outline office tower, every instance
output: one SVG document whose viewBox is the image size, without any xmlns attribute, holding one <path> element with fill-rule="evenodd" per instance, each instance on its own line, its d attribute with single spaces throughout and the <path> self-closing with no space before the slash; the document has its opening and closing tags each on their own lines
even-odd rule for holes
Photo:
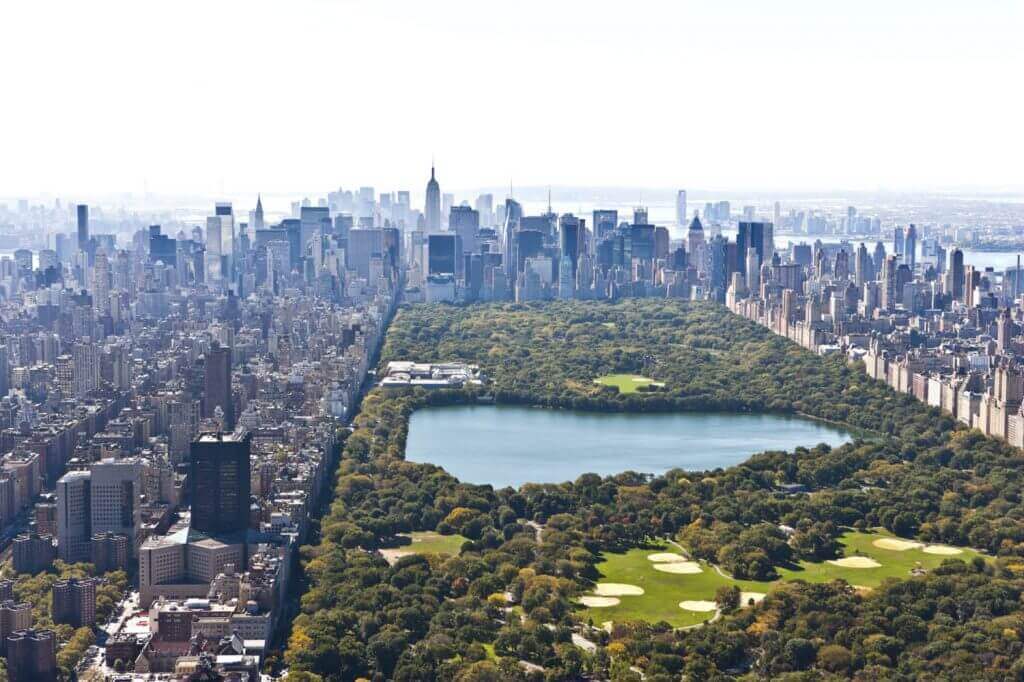
<svg viewBox="0 0 1024 682">
<path fill-rule="evenodd" d="M 745 263 L 745 281 L 752 295 L 760 289 L 760 266 L 757 248 L 749 247 L 746 252 Z"/>
<path fill-rule="evenodd" d="M 748 248 L 753 248 L 757 251 L 758 269 L 764 261 L 764 246 L 765 224 L 761 222 L 739 221 L 736 241 L 737 255 L 736 271 L 744 272 L 745 266 L 744 262 Z"/>
<path fill-rule="evenodd" d="M 96 582 L 92 579 L 82 579 L 71 578 L 55 582 L 52 587 L 52 620 L 58 624 L 67 624 L 77 628 L 94 624 L 96 619 Z"/>
<path fill-rule="evenodd" d="M 477 234 L 480 228 L 480 216 L 479 212 L 467 206 L 453 206 L 449 216 L 449 227 L 448 231 L 459 236 L 464 253 L 474 253 L 478 252 L 477 241 Z"/>
<path fill-rule="evenodd" d="M 507 280 L 510 284 L 516 282 L 518 257 L 515 252 L 515 232 L 520 229 L 520 224 L 523 214 L 521 205 L 509 196 L 504 204 L 505 220 L 502 232 L 504 260 Z"/>
<path fill-rule="evenodd" d="M 188 484 L 191 503 L 191 529 L 211 534 L 229 533 L 247 530 L 249 523 L 250 491 L 250 460 L 251 434 L 218 433 L 203 433 L 192 444 L 190 454 L 190 465 Z"/>
<path fill-rule="evenodd" d="M 75 342 L 71 348 L 71 375 L 70 392 L 63 394 L 67 397 L 83 398 L 99 387 L 99 348 L 87 338 L 81 342 Z M 62 369 L 60 359 L 58 357 L 58 383 L 64 392 L 63 384 L 66 379 L 61 373 L 67 371 L 66 366 Z"/>
<path fill-rule="evenodd" d="M 13 590 L 9 588 L 3 599 L 0 599 L 0 654 L 6 654 L 7 637 L 16 631 L 32 628 L 33 620 L 32 605 L 27 602 L 16 602 L 13 598 Z M 8 580 L 4 581 L 12 589 L 14 583 Z"/>
<path fill-rule="evenodd" d="M 328 207 L 300 207 L 300 258 L 311 254 L 315 261 L 320 255 L 315 247 L 311 253 L 310 246 L 317 234 L 321 236 L 332 231 L 331 220 Z"/>
<path fill-rule="evenodd" d="M 773 208 L 773 225 L 782 229 L 781 205 L 779 201 L 775 201 Z"/>
<path fill-rule="evenodd" d="M 427 261 L 428 267 L 427 276 L 448 275 L 455 276 L 457 269 L 458 246 L 457 242 L 459 238 L 457 234 L 429 234 L 427 238 Z"/>
<path fill-rule="evenodd" d="M 435 176 L 435 169 L 432 164 L 431 172 L 431 176 L 426 188 L 426 195 L 424 213 L 426 224 L 426 228 L 428 232 L 435 232 L 440 230 L 441 226 L 441 200 L 439 184 Z"/>
<path fill-rule="evenodd" d="M 897 255 L 891 255 L 885 258 L 882 268 L 881 303 L 882 308 L 887 311 L 891 311 L 895 310 L 896 302 L 897 298 L 901 292 L 897 287 L 897 270 L 899 266 L 899 260 Z"/>
<path fill-rule="evenodd" d="M 905 242 L 904 231 L 902 227 L 898 226 L 894 228 L 894 254 L 900 258 L 901 262 L 905 262 Z"/>
<path fill-rule="evenodd" d="M 849 278 L 849 259 L 848 254 L 845 249 L 840 249 L 835 256 L 835 261 L 833 267 L 833 272 L 835 280 L 845 280 Z"/>
<path fill-rule="evenodd" d="M 36 630 L 28 629 L 15 631 L 6 639 L 8 682 L 57 682 L 58 672 L 56 658 L 57 642 L 55 633 L 51 630 Z"/>
<path fill-rule="evenodd" d="M 687 211 L 687 195 L 686 190 L 678 190 L 676 200 L 676 222 L 681 228 L 686 227 Z"/>
<path fill-rule="evenodd" d="M 855 259 L 855 283 L 857 287 L 862 287 L 865 282 L 874 278 L 869 254 L 864 243 L 861 242 L 856 252 Z"/>
<path fill-rule="evenodd" d="M 381 256 L 383 249 L 383 232 L 378 229 L 353 229 L 349 232 L 348 247 L 346 251 L 347 267 L 356 271 L 361 278 L 369 279 L 370 261 L 375 256 Z"/>
<path fill-rule="evenodd" d="M 210 350 L 205 355 L 205 372 L 203 410 L 203 418 L 214 418 L 218 407 L 222 410 L 223 429 L 227 431 L 233 430 L 235 425 L 235 416 L 232 396 L 231 375 L 231 349 L 223 347 L 216 341 L 212 341 Z"/>
<path fill-rule="evenodd" d="M 695 215 L 689 226 L 687 236 L 687 249 L 691 264 L 700 272 L 705 271 L 705 238 L 701 222 L 698 214 Z"/>
<path fill-rule="evenodd" d="M 89 231 L 89 209 L 88 205 L 82 204 L 77 205 L 77 245 L 79 251 L 87 252 L 90 238 Z"/>
<path fill-rule="evenodd" d="M 58 537 L 58 556 L 67 563 L 75 563 L 88 560 L 90 552 L 91 526 L 91 474 L 87 471 L 70 471 L 59 479 L 56 486 Z"/>
<path fill-rule="evenodd" d="M 95 256 L 93 274 L 92 291 L 94 307 L 99 315 L 106 314 L 109 310 L 111 276 L 110 265 L 106 253 L 103 249 L 99 249 Z"/>
<path fill-rule="evenodd" d="M 494 227 L 493 204 L 493 194 L 486 193 L 478 196 L 475 203 L 476 210 L 479 214 L 481 227 Z"/>
<path fill-rule="evenodd" d="M 571 278 L 574 283 L 579 257 L 581 252 L 582 232 L 584 228 L 582 220 L 570 214 L 564 214 L 559 220 L 560 249 L 562 258 L 568 258 L 571 265 Z"/>
<path fill-rule="evenodd" d="M 645 225 L 649 224 L 648 219 L 648 209 L 645 207 L 639 206 L 634 208 L 633 225 Z"/>
<path fill-rule="evenodd" d="M 523 272 L 525 268 L 526 259 L 539 257 L 544 249 L 544 240 L 543 233 L 536 230 L 521 230 L 516 233 L 515 246 L 516 255 L 518 262 L 514 263 L 516 273 Z"/>
<path fill-rule="evenodd" d="M 96 573 L 101 575 L 111 571 L 128 569 L 128 560 L 130 555 L 128 538 L 124 535 L 120 535 L 109 532 L 95 533 L 90 540 L 90 559 L 94 566 Z"/>
<path fill-rule="evenodd" d="M 53 538 L 49 535 L 41 535 L 35 532 L 29 532 L 17 536 L 12 543 L 12 556 L 14 571 L 19 574 L 36 574 L 48 569 L 56 557 L 56 548 L 53 543 Z"/>
<path fill-rule="evenodd" d="M 886 258 L 886 251 L 884 245 L 880 240 L 875 245 L 873 257 L 873 271 L 876 278 L 880 276 L 881 274 L 882 267 Z"/>
<path fill-rule="evenodd" d="M 92 464 L 90 468 L 91 478 L 90 504 L 91 508 L 91 533 L 110 533 L 127 536 L 131 541 L 130 546 L 133 554 L 141 533 L 141 514 L 140 497 L 143 491 L 143 463 L 139 458 L 114 459 L 108 458 Z"/>
<path fill-rule="evenodd" d="M 910 224 L 906 231 L 904 241 L 905 254 L 903 260 L 913 272 L 916 262 L 917 235 L 915 224 Z"/>
<path fill-rule="evenodd" d="M 593 227 L 595 244 L 609 237 L 615 230 L 618 223 L 617 210 L 593 210 Z"/>
<path fill-rule="evenodd" d="M 569 300 L 575 298 L 575 283 L 574 264 L 571 258 L 563 253 L 559 261 L 559 276 L 558 299 Z"/>
<path fill-rule="evenodd" d="M 257 204 L 253 214 L 252 225 L 254 231 L 265 229 L 264 210 L 263 208 L 260 194 L 258 197 Z"/>
<path fill-rule="evenodd" d="M 950 294 L 954 300 L 961 301 L 965 301 L 965 269 L 963 252 L 959 248 L 955 248 L 949 252 L 949 267 L 947 273 L 949 285 L 946 293 Z"/>
<path fill-rule="evenodd" d="M 222 276 L 226 279 L 230 278 L 236 249 L 235 242 L 235 224 L 232 206 L 230 202 L 216 202 L 215 207 L 215 216 L 220 222 L 220 254 L 224 260 L 224 266 Z"/>
</svg>

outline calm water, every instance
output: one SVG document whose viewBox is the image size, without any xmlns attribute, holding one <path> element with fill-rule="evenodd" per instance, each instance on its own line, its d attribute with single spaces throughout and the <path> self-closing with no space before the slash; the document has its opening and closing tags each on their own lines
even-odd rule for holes
<svg viewBox="0 0 1024 682">
<path fill-rule="evenodd" d="M 511 406 L 457 406 L 420 409 L 411 416 L 406 456 L 409 461 L 434 463 L 465 482 L 517 487 L 527 482 L 564 482 L 587 472 L 608 475 L 628 470 L 659 474 L 673 468 L 699 471 L 729 466 L 744 462 L 752 454 L 767 450 L 791 450 L 798 446 L 812 447 L 823 441 L 835 447 L 851 439 L 848 433 L 817 422 L 784 416 L 717 413 L 638 414 L 580 412 Z"/>
</svg>

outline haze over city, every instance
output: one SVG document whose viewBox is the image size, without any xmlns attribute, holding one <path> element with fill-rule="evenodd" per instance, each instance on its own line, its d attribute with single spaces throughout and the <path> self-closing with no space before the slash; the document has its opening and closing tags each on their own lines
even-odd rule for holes
<svg viewBox="0 0 1024 682">
<path fill-rule="evenodd" d="M 435 157 L 448 188 L 545 185 L 732 190 L 1020 189 L 1019 159 L 1024 151 L 1024 137 L 1016 133 L 1022 108 L 1021 4 L 1010 0 L 866 2 L 779 1 L 594 3 L 581 1 L 496 3 L 335 0 L 268 2 L 61 2 L 7 4 L 1 14 L 7 29 L 0 56 L 9 67 L 3 78 L 1 195 L 197 194 L 221 197 L 240 193 L 325 191 L 338 185 L 419 186 L 424 166 Z"/>
</svg>

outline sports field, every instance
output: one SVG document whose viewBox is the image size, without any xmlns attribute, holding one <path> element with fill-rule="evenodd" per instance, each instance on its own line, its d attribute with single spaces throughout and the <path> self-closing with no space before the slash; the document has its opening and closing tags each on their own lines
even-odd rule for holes
<svg viewBox="0 0 1024 682">
<path fill-rule="evenodd" d="M 468 539 L 458 534 L 444 535 L 431 531 L 407 533 L 400 536 L 410 538 L 411 543 L 392 548 L 379 550 L 381 554 L 391 565 L 403 556 L 415 554 L 442 554 L 459 555 L 462 544 Z"/>
<path fill-rule="evenodd" d="M 597 625 L 610 621 L 641 620 L 652 622 L 665 621 L 676 627 L 695 625 L 715 616 L 714 596 L 719 587 L 736 584 L 744 594 L 741 601 L 745 606 L 750 598 L 757 600 L 776 584 L 772 582 L 738 581 L 727 577 L 711 564 L 688 561 L 676 547 L 664 546 L 660 548 L 634 549 L 622 554 L 608 554 L 598 566 L 601 576 L 595 588 L 581 601 L 593 605 L 580 613 L 585 620 L 590 619 Z M 826 582 L 840 578 L 855 586 L 869 588 L 877 587 L 887 578 L 909 578 L 914 571 L 929 571 L 950 558 L 968 561 L 979 554 L 974 550 L 931 545 L 895 537 L 883 531 L 868 533 L 850 531 L 842 536 L 843 556 L 835 560 L 822 562 L 802 562 L 797 566 L 779 571 L 782 580 L 804 580 L 810 582 Z"/>
<path fill-rule="evenodd" d="M 621 394 L 627 394 L 636 392 L 638 388 L 652 385 L 659 386 L 663 386 L 664 384 L 639 375 L 625 374 L 614 374 L 603 376 L 595 379 L 595 383 L 608 386 L 616 386 Z"/>
</svg>

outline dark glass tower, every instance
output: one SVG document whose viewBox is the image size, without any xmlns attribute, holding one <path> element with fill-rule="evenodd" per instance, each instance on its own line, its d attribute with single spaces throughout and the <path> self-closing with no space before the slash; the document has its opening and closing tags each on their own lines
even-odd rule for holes
<svg viewBox="0 0 1024 682">
<path fill-rule="evenodd" d="M 191 502 L 191 529 L 211 535 L 243 531 L 248 528 L 250 496 L 250 462 L 251 434 L 205 433 L 191 443 L 189 481 L 189 491 Z"/>
<path fill-rule="evenodd" d="M 205 357 L 205 384 L 204 417 L 209 418 L 214 417 L 216 408 L 220 407 L 223 412 L 224 431 L 233 431 L 235 424 L 235 417 L 231 389 L 231 348 L 225 348 L 214 342 Z"/>
</svg>

